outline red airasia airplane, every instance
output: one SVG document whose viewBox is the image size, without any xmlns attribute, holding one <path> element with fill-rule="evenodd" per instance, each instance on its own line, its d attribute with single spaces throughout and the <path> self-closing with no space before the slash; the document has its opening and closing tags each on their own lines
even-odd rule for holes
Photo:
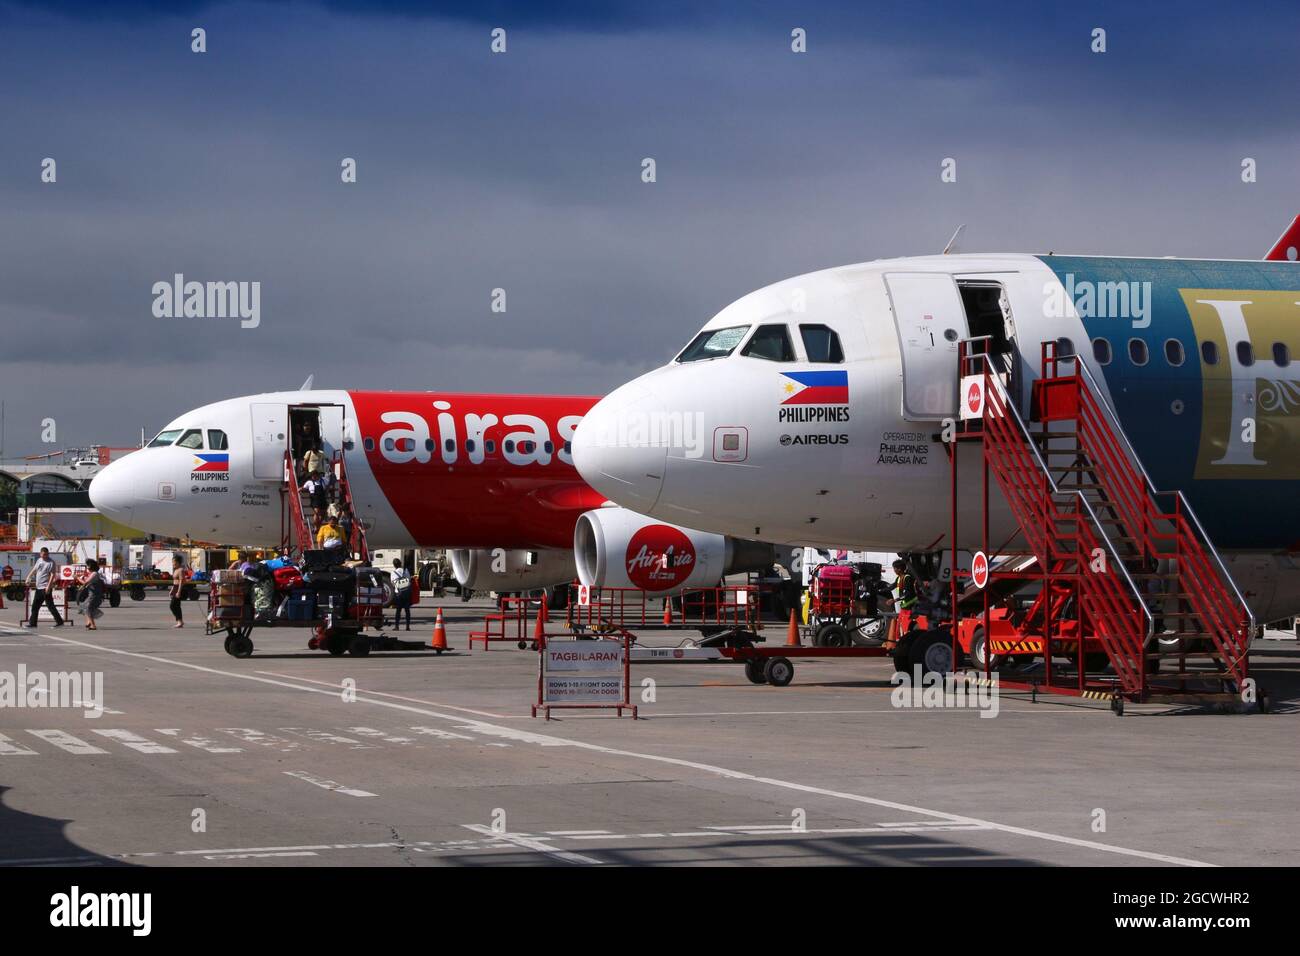
<svg viewBox="0 0 1300 956">
<path fill-rule="evenodd" d="M 248 545 L 276 545 L 289 525 L 284 487 L 286 451 L 298 458 L 316 441 L 327 459 L 342 454 L 356 514 L 372 548 L 442 547 L 450 550 L 456 578 L 466 587 L 500 590 L 543 588 L 578 578 L 595 586 L 633 586 L 660 593 L 713 584 L 726 573 L 769 567 L 775 554 L 770 546 L 682 528 L 614 506 L 585 483 L 572 464 L 570 442 L 578 423 L 599 397 L 314 390 L 253 395 L 210 404 L 178 416 L 144 448 L 110 464 L 91 481 L 90 498 L 99 512 L 128 526 L 157 535 Z M 689 420 L 639 423 L 630 415 L 631 440 L 698 446 L 702 441 Z"/>
</svg>

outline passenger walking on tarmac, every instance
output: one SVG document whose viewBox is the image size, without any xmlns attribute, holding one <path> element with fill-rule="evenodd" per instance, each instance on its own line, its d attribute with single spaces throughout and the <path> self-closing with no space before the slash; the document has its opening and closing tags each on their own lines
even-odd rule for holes
<svg viewBox="0 0 1300 956">
<path fill-rule="evenodd" d="M 173 628 L 180 628 L 184 627 L 181 600 L 184 583 L 184 567 L 183 562 L 179 555 L 174 555 L 172 563 L 172 583 L 170 591 L 170 610 L 175 620 Z"/>
<path fill-rule="evenodd" d="M 43 605 L 48 607 L 54 618 L 56 627 L 63 627 L 64 621 L 53 600 L 54 583 L 56 568 L 54 562 L 50 559 L 48 548 L 40 548 L 39 558 L 27 575 L 26 582 L 29 586 L 34 586 L 34 595 L 32 600 L 29 620 L 25 625 L 34 629 L 37 625 L 40 610 Z"/>
<path fill-rule="evenodd" d="M 412 581 L 410 572 L 403 567 L 400 559 L 394 559 L 391 577 L 394 590 L 393 604 L 394 612 L 394 630 L 400 629 L 400 625 L 403 613 L 405 613 L 407 631 L 411 630 L 411 611 Z"/>
<path fill-rule="evenodd" d="M 97 630 L 95 619 L 101 615 L 100 607 L 102 603 L 105 589 L 103 578 L 98 574 L 98 562 L 93 559 L 87 559 L 86 566 L 89 577 L 82 587 L 78 600 L 86 619 L 85 628 L 91 630 Z"/>
</svg>

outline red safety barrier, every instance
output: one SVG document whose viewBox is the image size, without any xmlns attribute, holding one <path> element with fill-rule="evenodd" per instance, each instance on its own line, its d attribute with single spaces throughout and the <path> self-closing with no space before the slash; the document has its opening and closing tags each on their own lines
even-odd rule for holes
<svg viewBox="0 0 1300 956">
<path fill-rule="evenodd" d="M 542 599 L 523 596 L 500 596 L 498 600 L 498 611 L 485 616 L 483 629 L 469 632 L 469 645 L 472 650 L 476 641 L 482 643 L 485 650 L 489 649 L 490 643 L 512 642 L 521 650 L 531 645 L 536 646 L 534 627 L 529 624 L 541 613 Z"/>
<path fill-rule="evenodd" d="M 606 633 L 624 630 L 675 629 L 694 629 L 758 631 L 762 629 L 759 611 L 760 587 L 751 585 L 686 590 L 670 601 L 668 608 L 661 611 L 663 596 L 633 588 L 588 588 L 571 584 L 565 622 L 570 630 Z"/>
</svg>

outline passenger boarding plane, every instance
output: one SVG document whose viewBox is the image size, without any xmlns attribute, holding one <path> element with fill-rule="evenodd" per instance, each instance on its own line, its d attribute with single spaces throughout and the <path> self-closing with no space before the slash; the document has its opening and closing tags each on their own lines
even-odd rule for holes
<svg viewBox="0 0 1300 956">
<path fill-rule="evenodd" d="M 355 510 L 372 548 L 449 547 L 456 578 L 466 587 L 513 591 L 563 584 L 575 579 L 575 527 L 580 532 L 577 556 L 587 581 L 670 594 L 687 587 L 714 584 L 726 572 L 767 568 L 774 558 L 770 547 L 675 527 L 609 505 L 580 478 L 572 464 L 569 442 L 578 423 L 597 398 L 315 390 L 257 395 L 217 402 L 185 413 L 165 427 L 146 447 L 108 465 L 92 482 L 89 495 L 98 511 L 131 527 L 156 534 L 236 545 L 277 545 L 291 522 L 285 503 L 286 452 L 301 458 L 304 437 L 320 441 L 327 458 L 342 455 Z"/>
<path fill-rule="evenodd" d="M 1183 491 L 1259 622 L 1300 613 L 1300 262 L 1299 216 L 1262 262 L 1001 254 L 902 258 L 845 266 L 791 278 L 746 295 L 717 313 L 670 363 L 617 389 L 586 413 L 573 438 L 573 459 L 586 482 L 613 501 L 643 514 L 713 532 L 782 543 L 927 554 L 950 547 L 949 464 L 942 425 L 958 415 L 958 351 L 961 340 L 977 340 L 1004 365 L 1007 395 L 1026 420 L 1045 340 L 1084 364 L 1157 489 Z M 958 494 L 960 548 L 981 546 L 979 446 L 960 445 L 958 468 L 972 479 Z M 671 441 L 634 440 L 628 422 L 692 420 L 704 448 Z M 990 541 L 1006 541 L 1018 526 L 994 484 Z"/>
</svg>

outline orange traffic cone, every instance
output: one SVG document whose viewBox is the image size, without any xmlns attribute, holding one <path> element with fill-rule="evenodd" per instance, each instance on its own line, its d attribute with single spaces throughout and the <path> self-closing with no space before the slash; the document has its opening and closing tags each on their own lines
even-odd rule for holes
<svg viewBox="0 0 1300 956">
<path fill-rule="evenodd" d="M 548 606 L 548 601 L 545 592 L 543 592 L 540 603 L 538 618 L 540 623 L 549 623 Z"/>
<path fill-rule="evenodd" d="M 539 644 L 544 642 L 546 621 L 545 610 L 545 602 L 543 602 L 542 607 L 536 618 L 533 636 L 533 641 Z"/>
<path fill-rule="evenodd" d="M 673 618 L 670 599 L 664 599 L 663 624 L 670 627 L 673 623 Z"/>
<path fill-rule="evenodd" d="M 789 647 L 797 647 L 801 646 L 796 611 L 792 609 L 790 615 L 786 644 Z"/>
<path fill-rule="evenodd" d="M 446 629 L 444 625 L 442 608 L 438 608 L 433 632 L 431 640 L 430 647 L 436 650 L 445 650 L 449 649 L 447 641 Z"/>
</svg>

